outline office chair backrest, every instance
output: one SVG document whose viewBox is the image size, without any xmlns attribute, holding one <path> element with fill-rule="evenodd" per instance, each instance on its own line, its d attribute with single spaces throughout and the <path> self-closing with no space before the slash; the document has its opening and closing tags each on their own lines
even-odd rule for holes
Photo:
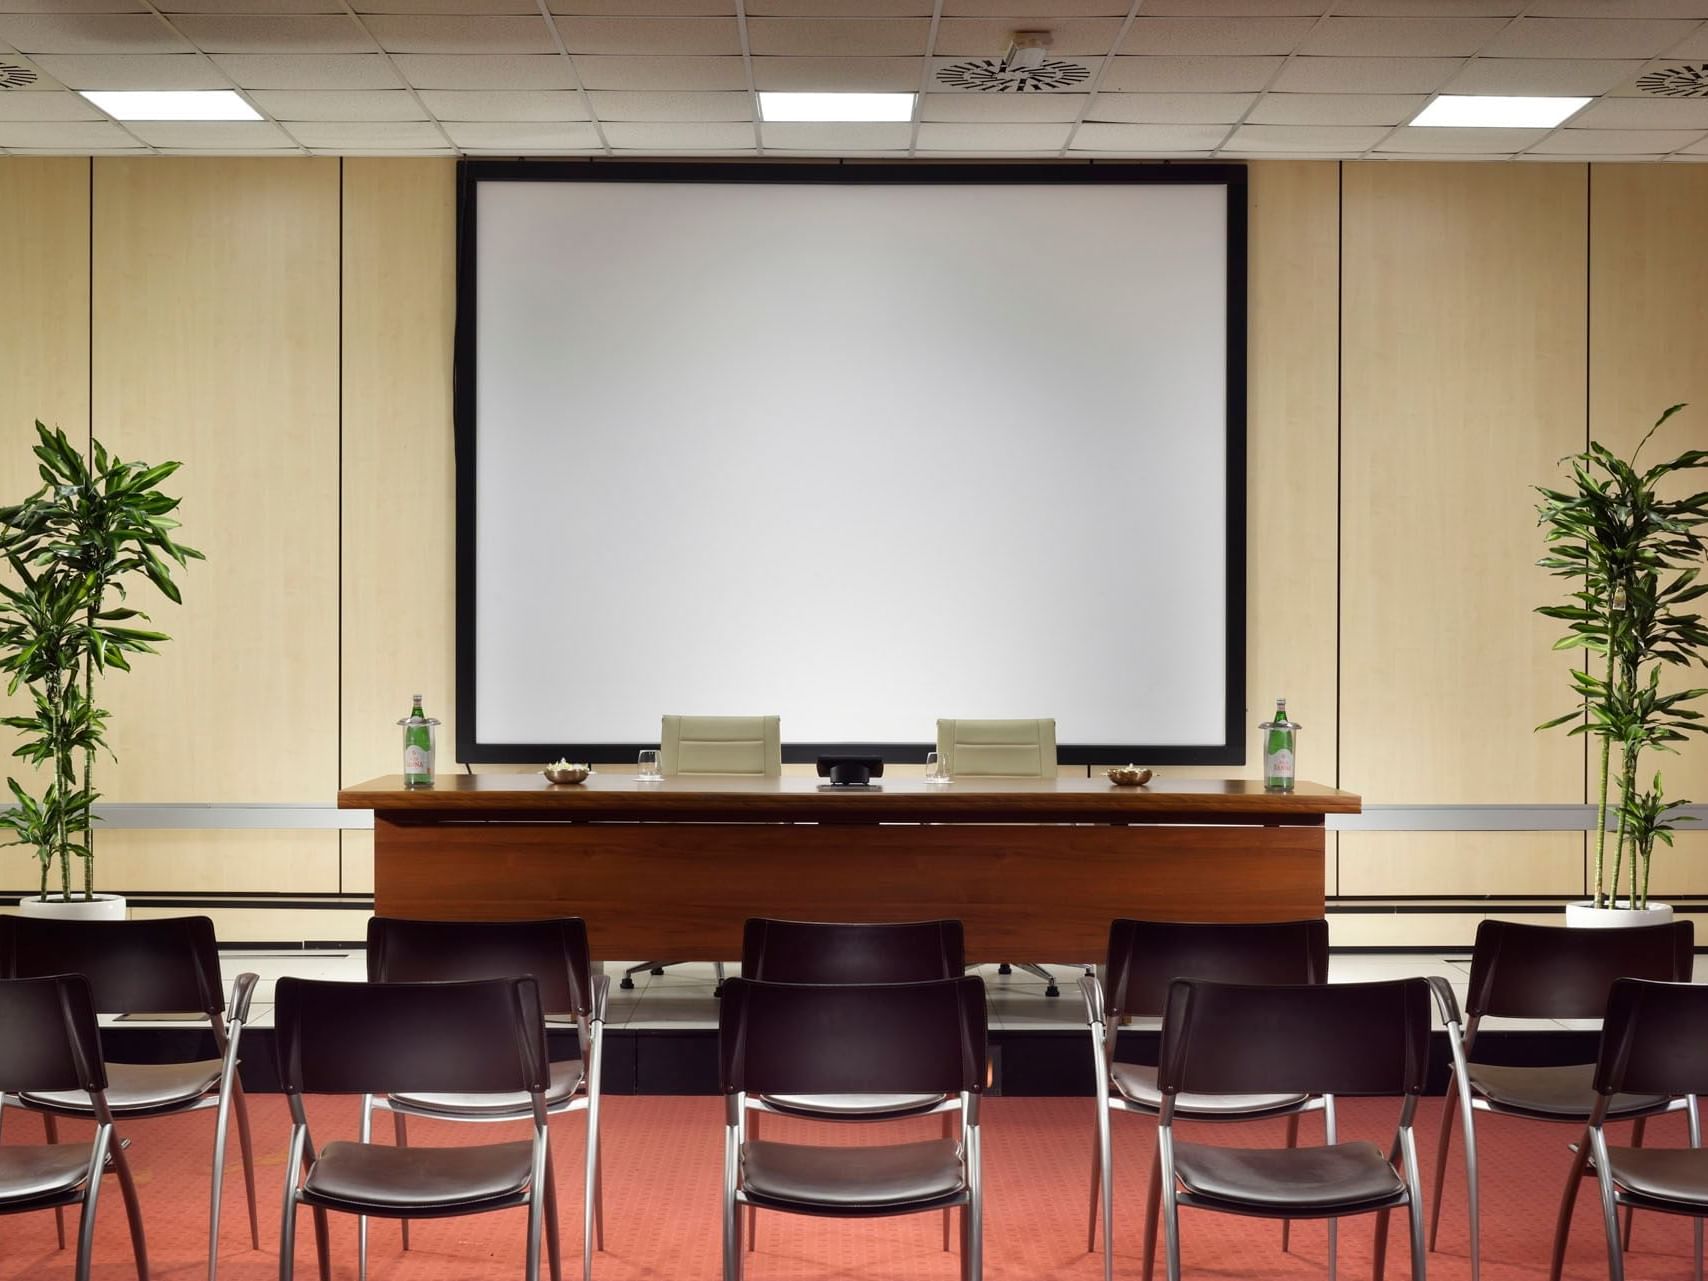
<svg viewBox="0 0 1708 1281">
<path fill-rule="evenodd" d="M 1596 1091 L 1605 1095 L 1620 1093 L 1672 1096 L 1708 1094 L 1708 986 L 1686 982 L 1672 983 L 1620 978 L 1613 983 L 1605 1017 L 1594 1082 Z"/>
<path fill-rule="evenodd" d="M 0 1093 L 78 1091 L 97 1092 L 108 1088 L 96 1017 L 88 982 L 79 974 L 60 974 L 46 977 L 0 979 Z"/>
<path fill-rule="evenodd" d="M 1105 996 L 1107 1013 L 1153 1018 L 1162 1014 L 1173 979 L 1194 978 L 1228 983 L 1301 985 L 1327 982 L 1329 949 L 1327 921 L 1321 918 L 1272 923 L 1204 923 L 1160 922 L 1118 918 L 1111 923 L 1106 961 Z"/>
<path fill-rule="evenodd" d="M 1604 1015 L 1612 983 L 1621 977 L 1666 981 L 1688 981 L 1693 961 L 1693 925 L 1688 921 L 1634 928 L 1590 929 L 1519 924 L 1484 919 L 1477 930 L 1466 1002 L 1466 1017 L 1474 1019 L 1485 1016 L 1562 1019 L 1595 1019 Z"/>
<path fill-rule="evenodd" d="M 581 918 L 554 918 L 525 921 L 437 921 L 374 917 L 367 924 L 367 969 L 369 982 L 439 982 L 531 976 L 536 980 L 543 1009 L 551 1015 L 588 1015 L 592 1006 L 591 967 L 587 928 Z"/>
<path fill-rule="evenodd" d="M 1287 986 L 1226 984 L 1197 979 L 1178 979 L 1170 984 L 1162 1030 L 1158 1082 L 1163 1093 L 1246 1094 L 1277 1093 L 1372 1095 L 1420 1095 L 1425 1082 L 1430 1032 L 1430 989 L 1426 979 L 1414 978 L 1384 982 Z"/>
<path fill-rule="evenodd" d="M 780 725 L 778 716 L 692 716 L 665 715 L 661 722 L 660 772 L 668 778 L 682 775 L 779 776 L 781 772 Z"/>
<path fill-rule="evenodd" d="M 727 979 L 719 1008 L 720 1078 L 723 1093 L 814 1094 L 983 1093 L 987 1039 L 984 987 L 979 977 L 969 976 L 921 983 L 858 985 L 801 985 L 758 982 L 745 978 Z"/>
<path fill-rule="evenodd" d="M 998 777 L 1055 778 L 1057 771 L 1055 724 L 1053 718 L 1022 720 L 988 720 L 938 719 L 937 749 L 955 777 Z"/>
<path fill-rule="evenodd" d="M 961 977 L 965 970 L 962 922 L 946 920 L 899 923 L 821 923 L 752 918 L 745 922 L 741 964 L 743 977 L 762 981 L 802 984 L 867 984 L 914 982 Z"/>
<path fill-rule="evenodd" d="M 225 1011 L 217 944 L 211 919 L 201 916 L 119 921 L 80 921 L 22 917 L 0 917 L 0 977 L 21 978 L 70 973 L 86 977 L 95 1009 L 101 1013 L 194 1011 L 213 1017 Z"/>
<path fill-rule="evenodd" d="M 536 981 L 528 977 L 437 983 L 339 983 L 285 977 L 277 981 L 275 999 L 275 1051 L 281 1088 L 285 1094 L 487 1093 L 544 1092 L 549 1071 L 542 1011 Z"/>
</svg>

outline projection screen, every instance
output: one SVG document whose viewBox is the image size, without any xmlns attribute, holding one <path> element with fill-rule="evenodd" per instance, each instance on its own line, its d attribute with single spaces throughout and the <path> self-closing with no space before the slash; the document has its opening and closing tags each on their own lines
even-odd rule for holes
<svg viewBox="0 0 1708 1281">
<path fill-rule="evenodd" d="M 1062 762 L 1235 763 L 1244 759 L 1244 178 L 1237 168 L 1129 166 L 533 165 L 466 162 L 463 176 L 458 331 L 458 750 L 461 760 L 625 759 L 658 740 L 660 714 L 779 714 L 789 759 L 854 744 L 917 760 L 942 717 L 1055 717 Z"/>
</svg>

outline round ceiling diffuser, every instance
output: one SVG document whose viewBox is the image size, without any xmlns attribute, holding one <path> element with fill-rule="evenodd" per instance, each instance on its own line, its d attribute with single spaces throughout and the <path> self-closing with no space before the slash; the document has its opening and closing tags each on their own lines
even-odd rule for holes
<svg viewBox="0 0 1708 1281">
<path fill-rule="evenodd" d="M 1032 66 L 1017 66 L 1004 59 L 990 58 L 969 60 L 942 67 L 936 73 L 937 80 L 945 86 L 954 89 L 998 93 L 1018 93 L 1059 91 L 1079 86 L 1090 78 L 1090 69 L 1081 63 L 1047 59 Z"/>
<path fill-rule="evenodd" d="M 1661 68 L 1640 75 L 1636 81 L 1637 88 L 1647 94 L 1672 97 L 1708 97 L 1708 64 L 1685 64 Z"/>
<path fill-rule="evenodd" d="M 0 89 L 14 89 L 26 87 L 36 82 L 39 76 L 33 69 L 15 64 L 0 61 Z"/>
</svg>

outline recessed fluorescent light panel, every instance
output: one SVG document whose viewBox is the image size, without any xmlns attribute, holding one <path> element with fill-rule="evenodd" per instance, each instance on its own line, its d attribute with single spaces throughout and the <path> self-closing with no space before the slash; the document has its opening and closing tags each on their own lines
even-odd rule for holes
<svg viewBox="0 0 1708 1281">
<path fill-rule="evenodd" d="M 916 95 L 912 93 L 798 92 L 760 92 L 758 96 L 762 120 L 769 122 L 880 122 L 911 121 Z"/>
<path fill-rule="evenodd" d="M 1410 123 L 1415 126 L 1449 127 L 1552 128 L 1560 124 L 1589 103 L 1592 99 L 1584 97 L 1549 96 L 1545 97 L 1442 95 L 1431 102 Z"/>
<path fill-rule="evenodd" d="M 125 121 L 206 121 L 261 120 L 262 116 L 236 92 L 229 90 L 205 91 L 80 91 L 86 99 L 115 119 Z"/>
</svg>

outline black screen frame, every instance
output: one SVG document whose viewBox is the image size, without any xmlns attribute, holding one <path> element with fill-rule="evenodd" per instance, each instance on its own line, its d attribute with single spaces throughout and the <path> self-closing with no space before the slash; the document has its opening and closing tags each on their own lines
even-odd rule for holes
<svg viewBox="0 0 1708 1281">
<path fill-rule="evenodd" d="M 1222 743 L 1201 745 L 1123 744 L 1058 744 L 1058 763 L 1090 766 L 1131 760 L 1156 765 L 1243 765 L 1246 759 L 1247 409 L 1247 174 L 1244 165 L 1086 161 L 1030 163 L 970 163 L 807 161 L 523 161 L 463 159 L 457 164 L 457 290 L 453 401 L 456 478 L 456 751 L 459 762 L 518 764 L 564 757 L 598 763 L 632 763 L 637 752 L 657 743 L 490 743 L 477 740 L 476 531 L 477 214 L 479 185 L 488 182 L 666 182 L 870 184 L 1182 184 L 1227 187 L 1226 327 L 1226 564 L 1224 718 Z M 785 763 L 811 764 L 821 755 L 876 755 L 890 761 L 922 760 L 934 742 L 785 742 L 781 747 Z"/>
</svg>

